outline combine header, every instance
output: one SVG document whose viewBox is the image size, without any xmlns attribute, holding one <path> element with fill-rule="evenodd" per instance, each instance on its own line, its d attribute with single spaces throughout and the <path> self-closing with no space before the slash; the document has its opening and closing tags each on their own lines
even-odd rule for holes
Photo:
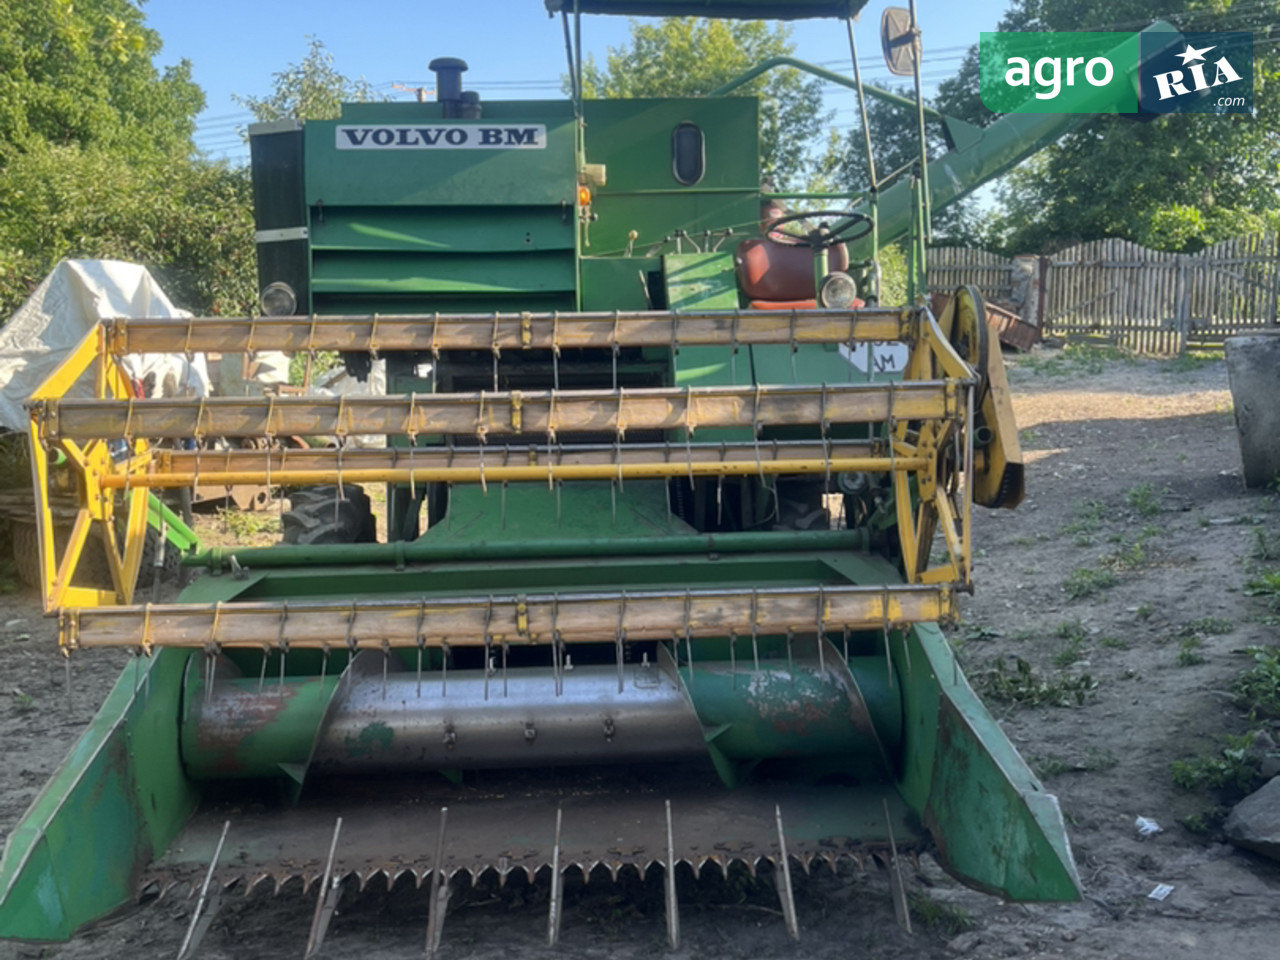
<svg viewBox="0 0 1280 960">
<path fill-rule="evenodd" d="M 844 245 L 877 227 L 877 214 L 836 195 L 799 230 L 760 211 L 788 197 L 760 192 L 754 98 L 481 102 L 461 89 L 462 62 L 437 60 L 439 102 L 348 104 L 338 120 L 268 125 L 251 130 L 265 316 L 105 323 L 30 401 L 34 470 L 43 495 L 49 459 L 61 450 L 79 470 L 82 509 L 75 536 L 59 557 L 47 521 L 42 540 L 47 610 L 59 618 L 63 654 L 110 645 L 137 653 L 92 725 L 9 839 L 0 868 L 0 937 L 59 940 L 150 893 L 181 884 L 195 905 L 182 956 L 192 953 L 223 896 L 296 881 L 317 900 L 307 955 L 319 950 L 339 897 L 369 885 L 426 884 L 427 950 L 439 946 L 450 892 L 466 878 L 539 878 L 550 885 L 549 940 L 558 938 L 566 870 L 592 876 L 662 872 L 670 941 L 679 942 L 676 871 L 770 866 L 791 936 L 798 936 L 791 871 L 867 857 L 889 865 L 899 905 L 906 904 L 896 858 L 927 849 L 963 883 L 1014 900 L 1076 899 L 1080 887 L 1058 809 L 971 691 L 939 629 L 971 586 L 971 507 L 1014 507 L 1022 497 L 1022 470 L 1000 357 L 973 289 L 961 289 L 937 318 L 916 297 L 905 307 L 878 306 L 874 266 Z M 150 492 L 246 482 L 288 491 L 287 544 L 210 550 L 186 560 L 204 572 L 174 603 L 137 604 L 133 591 Z M 387 396 L 134 399 L 119 367 L 132 352 L 340 351 L 355 373 L 386 362 Z M 579 11 L 851 16 L 857 3 L 551 3 L 573 36 Z M 117 550 L 114 591 L 71 587 L 79 548 L 95 523 Z M 386 490 L 386 535 L 377 543 L 366 491 Z M 294 449 L 274 441 L 295 436 L 334 438 L 331 446 Z M 354 447 L 349 437 L 384 435 L 385 447 Z"/>
</svg>

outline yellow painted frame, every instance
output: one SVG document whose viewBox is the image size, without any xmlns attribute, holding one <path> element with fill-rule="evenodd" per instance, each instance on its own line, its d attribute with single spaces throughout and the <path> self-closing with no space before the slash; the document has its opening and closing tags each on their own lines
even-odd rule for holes
<svg viewBox="0 0 1280 960">
<path fill-rule="evenodd" d="M 148 444 L 142 440 L 124 439 L 124 450 L 128 455 L 121 470 L 116 466 L 110 442 L 96 439 L 82 444 L 67 440 L 54 443 L 49 440 L 45 402 L 65 396 L 92 368 L 95 398 L 129 399 L 133 394 L 132 384 L 119 359 L 109 352 L 105 327 L 100 325 L 91 330 L 53 374 L 28 399 L 31 464 L 36 500 L 36 516 L 43 605 L 46 613 L 67 607 L 92 607 L 131 603 L 141 562 L 147 527 L 147 491 L 136 488 L 123 495 L 126 511 L 124 551 L 122 555 L 115 524 L 117 494 L 103 482 L 117 472 L 132 473 L 144 471 L 149 460 Z M 50 498 L 50 449 L 55 446 L 62 451 L 77 474 L 79 508 L 68 543 L 58 556 Z M 112 581 L 111 590 L 73 586 L 72 581 L 95 524 L 102 538 Z"/>
</svg>

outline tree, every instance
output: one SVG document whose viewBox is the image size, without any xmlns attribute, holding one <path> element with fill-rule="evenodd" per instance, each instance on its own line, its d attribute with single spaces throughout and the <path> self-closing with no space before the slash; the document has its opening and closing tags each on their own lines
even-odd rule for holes
<svg viewBox="0 0 1280 960">
<path fill-rule="evenodd" d="M 1264 0 L 1218 11 L 1200 0 L 1172 0 L 1176 9 L 1163 16 L 1187 31 L 1239 30 L 1254 32 L 1254 116 L 1172 115 L 1141 122 L 1115 115 L 1094 117 L 1009 175 L 998 190 L 999 208 L 993 220 L 994 240 L 1011 253 L 1049 252 L 1080 242 L 1105 237 L 1122 237 L 1165 251 L 1192 251 L 1220 239 L 1268 226 L 1277 227 L 1276 202 L 1280 181 L 1280 53 L 1275 44 L 1280 0 Z M 1149 4 L 1136 0 L 1017 0 L 1000 24 L 1002 30 L 1139 30 L 1150 21 Z M 995 118 L 978 100 L 978 51 L 970 50 L 957 77 L 940 85 L 938 108 L 980 125 Z"/>
<path fill-rule="evenodd" d="M 205 101 L 185 62 L 161 72 L 152 63 L 162 43 L 133 2 L 121 0 L 10 0 L 0 24 L 0 318 L 6 318 L 59 259 L 78 257 L 131 259 L 152 268 L 175 302 L 199 312 L 242 311 L 252 302 L 252 229 L 245 173 L 193 158 L 194 119 Z"/>
<path fill-rule="evenodd" d="M 0 315 L 7 317 L 61 258 L 108 258 L 142 263 L 152 271 L 172 301 L 197 313 L 236 314 L 251 309 L 256 299 L 251 200 L 247 171 L 180 156 L 164 162 L 123 163 L 118 153 L 97 147 L 35 143 L 10 161 L 0 179 Z"/>
<path fill-rule="evenodd" d="M 0 166 L 31 142 L 109 146 L 128 157 L 188 152 L 196 115 L 204 106 L 203 93 L 190 77 L 190 65 L 184 61 L 160 74 L 151 62 L 162 46 L 158 34 L 145 27 L 143 14 L 131 0 L 9 0 L 4 18 L 0 18 Z"/>
<path fill-rule="evenodd" d="M 609 50 L 603 71 L 589 56 L 583 66 L 583 90 L 586 97 L 674 97 L 703 95 L 770 57 L 793 54 L 789 28 L 756 21 L 741 21 L 669 18 L 653 26 L 632 21 L 630 46 Z M 811 152 L 831 116 L 822 111 L 821 83 L 790 68 L 771 71 L 738 89 L 738 94 L 759 96 L 761 108 L 761 177 L 782 190 L 804 185 L 816 161 Z"/>
<path fill-rule="evenodd" d="M 268 97 L 232 96 L 236 102 L 252 112 L 259 123 L 288 118 L 301 120 L 337 118 L 340 114 L 344 102 L 362 102 L 378 99 L 373 88 L 363 77 L 353 81 L 336 70 L 332 54 L 325 47 L 322 41 L 310 36 L 308 52 L 301 62 L 290 65 L 274 76 L 273 92 Z"/>
</svg>

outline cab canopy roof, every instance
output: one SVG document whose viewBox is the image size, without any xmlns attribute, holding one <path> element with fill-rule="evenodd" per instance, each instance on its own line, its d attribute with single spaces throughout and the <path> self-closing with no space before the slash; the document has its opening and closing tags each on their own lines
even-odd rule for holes
<svg viewBox="0 0 1280 960">
<path fill-rule="evenodd" d="M 545 4 L 549 12 L 574 12 L 575 8 L 582 13 L 640 16 L 693 16 L 717 18 L 755 19 L 772 19 L 843 18 L 855 16 L 868 0 L 575 0 L 546 0 Z"/>
</svg>

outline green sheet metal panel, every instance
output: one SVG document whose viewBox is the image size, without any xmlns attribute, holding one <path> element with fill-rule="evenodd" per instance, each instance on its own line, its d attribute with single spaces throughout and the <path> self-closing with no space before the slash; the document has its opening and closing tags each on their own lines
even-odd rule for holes
<svg viewBox="0 0 1280 960">
<path fill-rule="evenodd" d="M 571 212 L 576 201 L 574 120 L 550 109 L 541 116 L 505 116 L 498 105 L 486 104 L 483 120 L 443 120 L 422 115 L 418 104 L 400 104 L 368 118 L 311 121 L 305 126 L 306 148 L 305 194 L 313 225 L 323 218 L 323 206 L 494 206 L 565 205 Z M 482 146 L 487 137 L 512 137 L 535 128 L 534 146 L 504 142 L 496 146 Z M 466 146 L 449 145 L 450 137 Z"/>
<path fill-rule="evenodd" d="M 178 751 L 177 730 L 182 674 L 189 652 L 165 649 L 126 668 L 94 720 L 8 838 L 0 865 L 0 939 L 64 940 L 89 923 L 135 900 L 138 873 L 152 858 L 165 849 L 195 807 L 197 795 L 184 776 Z"/>
<path fill-rule="evenodd" d="M 668 308 L 675 310 L 713 309 L 732 310 L 740 306 L 732 252 L 691 254 L 670 254 L 664 257 L 664 277 Z M 750 382 L 750 367 L 746 351 L 740 348 L 736 360 L 731 347 L 700 346 L 679 348 L 674 357 L 675 385 L 708 386 Z M 751 438 L 751 429 L 739 430 L 706 430 L 697 432 L 700 440 L 741 440 Z"/>
<path fill-rule="evenodd" d="M 647 310 L 655 307 L 646 296 L 645 278 L 649 273 L 661 269 L 662 258 L 623 257 L 615 258 L 588 258 L 581 259 L 582 309 L 586 311 L 607 310 Z"/>
<path fill-rule="evenodd" d="M 634 16 L 695 16 L 717 18 L 752 19 L 779 19 L 836 18 L 853 17 L 865 6 L 866 0 L 544 0 L 548 12 L 607 14 Z"/>
<path fill-rule="evenodd" d="M 758 104 L 754 98 L 719 98 L 715 100 L 687 99 L 596 100 L 584 102 L 586 161 L 606 166 L 607 184 L 593 190 L 592 212 L 598 218 L 589 228 L 590 253 L 596 256 L 619 255 L 627 248 L 630 230 L 636 231 L 635 252 L 640 254 L 681 228 L 694 235 L 731 228 L 738 234 L 757 232 L 759 216 Z M 694 123 L 704 133 L 705 163 L 703 177 L 694 184 L 681 184 L 673 174 L 672 131 L 681 123 Z"/>
<path fill-rule="evenodd" d="M 757 190 L 759 185 L 758 134 L 758 105 L 755 98 L 700 98 L 612 100 L 589 100 L 584 102 L 586 156 L 589 163 L 604 163 L 608 170 L 608 183 L 596 191 L 597 198 L 641 190 L 670 190 L 695 193 L 710 190 Z M 705 140 L 705 174 L 696 184 L 683 185 L 673 176 L 671 133 L 680 123 L 695 123 L 703 132 Z"/>
<path fill-rule="evenodd" d="M 573 217 L 566 218 L 558 207 L 455 208 L 433 211 L 429 217 L 410 207 L 357 207 L 336 209 L 327 205 L 323 221 L 314 222 L 311 231 L 311 249 L 319 251 L 344 250 L 433 253 L 487 253 L 556 250 L 572 251 L 575 247 Z"/>
<path fill-rule="evenodd" d="M 316 295 L 329 292 L 446 293 L 512 293 L 556 291 L 573 291 L 576 287 L 576 272 L 573 259 L 557 252 L 493 254 L 485 256 L 388 254 L 371 254 L 352 252 L 331 252 L 318 255 L 313 260 L 312 290 Z M 475 309 L 487 309 L 478 303 Z"/>
<path fill-rule="evenodd" d="M 906 631 L 891 633 L 892 659 L 900 672 L 905 724 L 899 792 L 908 805 L 918 812 L 937 843 L 939 862 L 969 885 L 1016 900 L 1067 901 L 1080 899 L 1081 887 L 1056 798 L 1046 792 L 959 671 L 945 637 L 935 624 L 918 624 Z"/>
</svg>

